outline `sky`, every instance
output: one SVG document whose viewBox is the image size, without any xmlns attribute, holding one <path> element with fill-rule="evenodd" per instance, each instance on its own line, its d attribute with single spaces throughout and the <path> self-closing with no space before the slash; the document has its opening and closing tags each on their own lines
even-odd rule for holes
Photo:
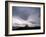
<svg viewBox="0 0 46 37">
<path fill-rule="evenodd" d="M 13 6 L 12 9 L 13 22 L 13 26 L 25 26 L 24 23 L 27 24 L 29 24 L 27 25 L 31 27 L 32 25 L 32 27 L 36 26 L 40 26 L 40 8 L 38 7 L 21 7 Z M 18 23 L 20 25 L 15 24 Z"/>
</svg>

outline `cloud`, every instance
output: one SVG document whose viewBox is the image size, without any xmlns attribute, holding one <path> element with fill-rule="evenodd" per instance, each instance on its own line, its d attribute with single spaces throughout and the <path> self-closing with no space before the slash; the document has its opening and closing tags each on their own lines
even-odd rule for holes
<svg viewBox="0 0 46 37">
<path fill-rule="evenodd" d="M 33 7 L 13 7 L 13 26 L 22 26 L 23 27 L 25 26 L 26 23 L 29 27 L 40 26 L 40 16 L 39 16 L 40 15 L 40 8 L 35 8 L 35 7 L 33 8 Z M 17 24 L 14 23 L 17 23 Z M 18 25 L 17 24 L 18 24 Z"/>
</svg>

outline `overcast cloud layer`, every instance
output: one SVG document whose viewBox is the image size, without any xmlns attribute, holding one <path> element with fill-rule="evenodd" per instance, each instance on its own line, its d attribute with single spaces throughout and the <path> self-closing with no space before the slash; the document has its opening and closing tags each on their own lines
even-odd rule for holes
<svg viewBox="0 0 46 37">
<path fill-rule="evenodd" d="M 26 23 L 29 27 L 40 26 L 40 8 L 34 7 L 16 7 L 14 6 L 12 10 L 13 20 L 13 26 L 16 26 L 14 27 L 19 26 L 20 26 L 24 27 Z"/>
</svg>

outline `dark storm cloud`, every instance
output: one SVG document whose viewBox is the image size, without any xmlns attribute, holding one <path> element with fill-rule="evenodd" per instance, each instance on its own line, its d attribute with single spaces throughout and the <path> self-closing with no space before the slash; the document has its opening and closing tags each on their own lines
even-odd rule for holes
<svg viewBox="0 0 46 37">
<path fill-rule="evenodd" d="M 39 14 L 39 10 L 40 12 L 39 8 L 31 7 L 13 7 L 13 16 L 20 16 L 22 19 L 27 20 L 29 15 Z"/>
</svg>

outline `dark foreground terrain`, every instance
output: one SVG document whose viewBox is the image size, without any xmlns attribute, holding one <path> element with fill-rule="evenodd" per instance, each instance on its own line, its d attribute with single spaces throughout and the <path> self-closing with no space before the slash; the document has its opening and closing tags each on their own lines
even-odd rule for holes
<svg viewBox="0 0 46 37">
<path fill-rule="evenodd" d="M 34 27 L 30 27 L 26 26 L 24 27 L 12 27 L 12 30 L 29 30 L 36 29 L 40 29 L 40 26 Z"/>
</svg>

